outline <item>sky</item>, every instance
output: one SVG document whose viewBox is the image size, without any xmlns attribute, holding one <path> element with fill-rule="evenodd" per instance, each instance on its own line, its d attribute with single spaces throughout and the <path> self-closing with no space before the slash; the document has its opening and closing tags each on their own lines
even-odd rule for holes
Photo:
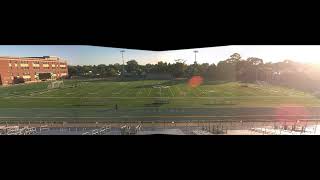
<svg viewBox="0 0 320 180">
<path fill-rule="evenodd" d="M 277 62 L 285 60 L 291 60 L 303 63 L 307 63 L 320 64 L 320 46 L 312 45 L 301 45 L 297 46 L 289 45 L 284 46 L 274 45 L 267 46 L 261 45 L 242 46 L 238 45 L 214 47 L 166 51 L 149 51 L 129 49 L 115 48 L 92 46 L 70 45 L 0 45 L 0 56 L 16 56 L 20 57 L 39 56 L 58 56 L 67 60 L 70 65 L 90 65 L 122 63 L 122 60 L 120 51 L 125 49 L 124 56 L 124 61 L 135 59 L 140 64 L 145 64 L 149 63 L 154 64 L 160 61 L 174 63 L 176 59 L 185 59 L 187 64 L 192 64 L 195 59 L 194 49 L 198 51 L 197 56 L 197 63 L 213 63 L 217 64 L 219 61 L 227 59 L 232 53 L 239 53 L 243 59 L 250 57 L 257 57 L 262 59 L 266 62 Z"/>
</svg>

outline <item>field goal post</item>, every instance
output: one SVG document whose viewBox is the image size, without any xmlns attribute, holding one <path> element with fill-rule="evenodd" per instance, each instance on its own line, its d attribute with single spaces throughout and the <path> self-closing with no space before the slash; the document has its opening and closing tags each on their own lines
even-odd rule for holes
<svg viewBox="0 0 320 180">
<path fill-rule="evenodd" d="M 63 88 L 64 86 L 64 85 L 63 81 L 53 81 L 48 84 L 48 89 Z"/>
</svg>

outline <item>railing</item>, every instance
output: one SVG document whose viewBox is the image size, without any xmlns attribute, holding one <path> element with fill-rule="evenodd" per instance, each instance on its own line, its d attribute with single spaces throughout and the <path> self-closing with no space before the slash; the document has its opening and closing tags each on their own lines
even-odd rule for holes
<svg viewBox="0 0 320 180">
<path fill-rule="evenodd" d="M 140 131 L 147 131 L 171 129 L 180 129 L 185 134 L 206 134 L 205 131 L 209 134 L 228 134 L 233 131 L 244 130 L 250 134 L 266 134 L 264 135 L 272 134 L 277 135 L 290 134 L 294 135 L 305 134 L 318 134 L 319 128 L 317 128 L 319 119 L 303 119 L 296 121 L 279 120 L 275 121 L 271 120 L 232 120 L 234 119 L 226 120 L 196 120 L 182 121 L 184 120 L 170 121 L 160 120 L 156 121 L 148 120 L 142 121 L 128 118 L 127 120 L 106 120 L 100 119 L 96 121 L 81 119 L 69 121 L 50 120 L 36 121 L 30 121 L 26 120 L 22 121 L 14 120 L 0 121 L 0 134 L 14 135 L 43 134 L 64 134 L 103 135 L 105 134 L 132 135 L 136 134 Z"/>
</svg>

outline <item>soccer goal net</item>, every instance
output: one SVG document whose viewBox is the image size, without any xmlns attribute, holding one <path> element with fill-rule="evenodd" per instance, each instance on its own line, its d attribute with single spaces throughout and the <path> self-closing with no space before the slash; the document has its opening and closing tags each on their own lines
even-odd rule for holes
<svg viewBox="0 0 320 180">
<path fill-rule="evenodd" d="M 64 87 L 64 85 L 63 81 L 53 81 L 48 84 L 48 89 L 60 88 Z"/>
</svg>

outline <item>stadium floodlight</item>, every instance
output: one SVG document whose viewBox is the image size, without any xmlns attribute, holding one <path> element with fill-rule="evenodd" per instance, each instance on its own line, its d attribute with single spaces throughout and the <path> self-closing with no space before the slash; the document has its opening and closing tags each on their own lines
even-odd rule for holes
<svg viewBox="0 0 320 180">
<path fill-rule="evenodd" d="M 121 52 L 123 65 L 122 72 L 122 76 L 124 76 L 124 52 L 126 51 L 122 50 L 119 52 Z"/>
<path fill-rule="evenodd" d="M 192 51 L 195 53 L 195 62 L 197 62 L 197 59 L 196 58 L 197 58 L 196 55 L 198 52 L 196 49 L 195 51 Z"/>
</svg>

